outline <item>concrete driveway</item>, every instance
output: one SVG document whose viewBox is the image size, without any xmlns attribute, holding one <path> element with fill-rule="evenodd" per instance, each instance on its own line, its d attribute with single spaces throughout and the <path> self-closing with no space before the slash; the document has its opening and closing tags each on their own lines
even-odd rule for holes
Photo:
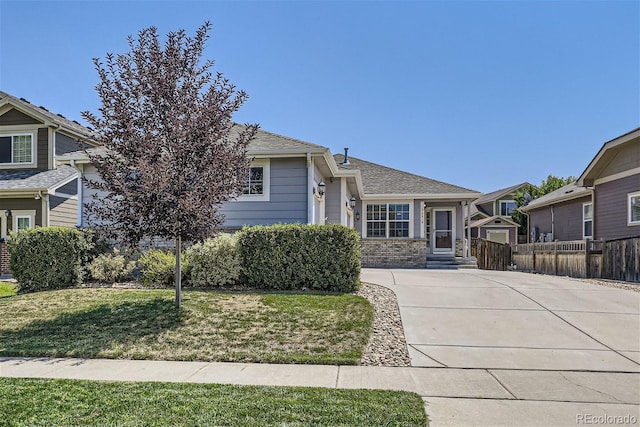
<svg viewBox="0 0 640 427">
<path fill-rule="evenodd" d="M 590 284 L 570 279 L 521 273 L 477 270 L 397 270 L 363 269 L 361 278 L 365 282 L 383 285 L 393 289 L 397 296 L 413 367 L 424 367 L 425 375 L 447 376 L 459 385 L 443 394 L 435 390 L 423 394 L 433 425 L 575 425 L 586 424 L 613 425 L 640 425 L 640 293 Z M 470 393 L 461 373 L 478 377 L 480 386 Z"/>
</svg>

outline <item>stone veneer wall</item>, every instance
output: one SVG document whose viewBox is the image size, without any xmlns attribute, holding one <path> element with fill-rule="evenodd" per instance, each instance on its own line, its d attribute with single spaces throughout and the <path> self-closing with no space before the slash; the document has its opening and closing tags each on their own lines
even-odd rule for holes
<svg viewBox="0 0 640 427">
<path fill-rule="evenodd" d="M 425 268 L 427 251 L 426 243 L 425 239 L 392 238 L 386 239 L 374 239 L 368 238 L 362 240 L 362 267 L 406 268 Z"/>
</svg>

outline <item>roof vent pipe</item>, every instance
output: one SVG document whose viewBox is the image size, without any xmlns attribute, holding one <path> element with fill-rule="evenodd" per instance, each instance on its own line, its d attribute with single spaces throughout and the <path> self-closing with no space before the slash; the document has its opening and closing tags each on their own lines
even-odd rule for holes
<svg viewBox="0 0 640 427">
<path fill-rule="evenodd" d="M 342 164 L 345 165 L 349 165 L 350 163 L 348 157 L 348 152 L 349 148 L 345 147 L 344 150 L 344 156 Z"/>
</svg>

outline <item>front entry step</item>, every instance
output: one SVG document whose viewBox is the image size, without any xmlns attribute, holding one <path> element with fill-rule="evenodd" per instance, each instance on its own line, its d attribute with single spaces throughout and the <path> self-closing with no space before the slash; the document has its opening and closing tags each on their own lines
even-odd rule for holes
<svg viewBox="0 0 640 427">
<path fill-rule="evenodd" d="M 461 257 L 441 257 L 427 256 L 427 269 L 455 270 L 460 269 L 477 269 L 477 261 L 474 257 L 465 259 Z"/>
</svg>

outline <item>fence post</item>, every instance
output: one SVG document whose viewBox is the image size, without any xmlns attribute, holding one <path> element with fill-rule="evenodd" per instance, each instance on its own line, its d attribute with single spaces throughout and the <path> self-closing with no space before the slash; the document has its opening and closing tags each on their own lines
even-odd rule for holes
<svg viewBox="0 0 640 427">
<path fill-rule="evenodd" d="M 585 277 L 587 278 L 591 278 L 591 273 L 590 269 L 591 261 L 590 241 L 587 237 L 585 240 Z"/>
<path fill-rule="evenodd" d="M 557 277 L 558 273 L 558 242 L 556 239 L 554 242 L 554 266 L 555 274 Z"/>
</svg>

